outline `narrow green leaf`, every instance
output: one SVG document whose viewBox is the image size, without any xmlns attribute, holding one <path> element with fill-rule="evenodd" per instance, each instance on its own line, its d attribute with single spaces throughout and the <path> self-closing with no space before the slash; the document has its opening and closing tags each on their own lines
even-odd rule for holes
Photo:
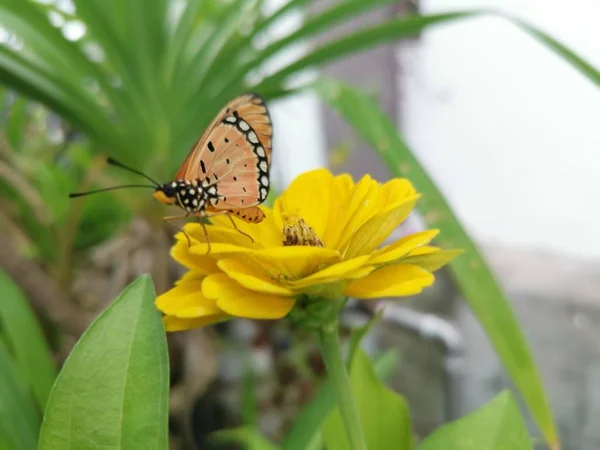
<svg viewBox="0 0 600 450">
<path fill-rule="evenodd" d="M 596 85 L 600 86 L 600 71 L 569 48 L 552 37 L 538 29 L 515 17 L 506 14 L 498 13 L 498 15 L 504 18 L 518 27 L 563 58 Z"/>
<path fill-rule="evenodd" d="M 368 356 L 359 348 L 354 356 L 350 373 L 351 383 L 365 438 L 368 449 L 389 450 L 412 450 L 412 440 L 410 419 L 407 402 L 401 395 L 390 390 L 378 379 Z M 323 438 L 329 450 L 350 450 L 341 416 L 337 408 L 327 417 L 322 428 Z"/>
<path fill-rule="evenodd" d="M 462 418 L 443 426 L 434 432 L 418 446 L 418 450 L 436 450 L 440 449 L 449 450 L 532 450 L 532 445 L 517 404 L 512 395 L 509 391 L 504 391 L 479 409 Z"/>
<path fill-rule="evenodd" d="M 271 90 L 281 85 L 287 77 L 307 68 L 314 67 L 340 59 L 345 56 L 370 48 L 377 44 L 396 40 L 417 34 L 429 26 L 467 18 L 477 14 L 473 10 L 464 12 L 456 12 L 424 16 L 410 16 L 394 19 L 353 33 L 323 45 L 272 75 L 259 84 L 256 90 Z"/>
<path fill-rule="evenodd" d="M 74 124 L 81 127 L 92 136 L 100 140 L 103 128 L 106 124 L 99 118 L 93 120 L 91 116 L 97 109 L 93 103 L 88 101 L 87 97 L 80 95 L 52 74 L 28 61 L 21 55 L 4 47 L 0 47 L 0 82 L 32 99 L 37 100 L 45 104 Z"/>
<path fill-rule="evenodd" d="M 14 101 L 10 106 L 9 115 L 7 120 L 5 132 L 8 140 L 13 150 L 18 151 L 22 150 L 22 146 L 27 125 L 28 119 L 27 102 L 24 98 L 18 97 Z"/>
<path fill-rule="evenodd" d="M 450 268 L 462 292 L 495 348 L 507 371 L 518 388 L 546 440 L 553 445 L 558 442 L 556 428 L 539 373 L 516 317 L 507 299 L 487 266 L 475 244 L 471 240 L 454 214 L 440 191 L 399 136 L 395 126 L 385 114 L 366 96 L 346 85 L 332 80 L 316 83 L 315 89 L 327 103 L 345 119 L 365 141 L 375 149 L 394 176 L 407 177 L 414 183 L 418 191 L 423 194 L 417 205 L 429 227 L 442 230 L 436 241 L 444 248 L 465 249 L 465 254 L 453 261 Z"/>
<path fill-rule="evenodd" d="M 267 78 L 256 87 L 257 91 L 266 91 L 280 88 L 288 77 L 304 69 L 332 62 L 346 56 L 372 47 L 377 44 L 396 40 L 419 33 L 428 27 L 473 17 L 486 15 L 502 17 L 515 25 L 545 45 L 572 65 L 595 84 L 600 85 L 600 71 L 570 49 L 545 33 L 518 19 L 492 10 L 465 10 L 461 11 L 430 15 L 416 15 L 393 19 L 375 26 L 363 29 L 323 45 Z"/>
<path fill-rule="evenodd" d="M 0 450 L 7 450 L 21 449 L 26 450 L 34 450 L 36 446 L 40 419 L 40 414 L 36 409 L 27 388 L 22 381 L 18 370 L 13 364 L 5 347 L 0 340 Z"/>
<path fill-rule="evenodd" d="M 32 392 L 40 412 L 44 410 L 53 383 L 56 377 L 56 368 L 51 353 L 35 316 L 24 294 L 4 272 L 0 270 L 0 332 L 6 340 L 7 349 L 11 355 L 20 378 Z"/>
<path fill-rule="evenodd" d="M 391 3 L 396 0 L 374 0 L 366 2 L 362 0 L 350 0 L 338 3 L 314 16 L 309 18 L 295 31 L 280 39 L 275 41 L 260 51 L 246 62 L 240 65 L 240 58 L 230 60 L 214 78 L 214 83 L 218 92 L 226 91 L 232 88 L 236 83 L 240 84 L 249 71 L 259 66 L 284 48 L 316 35 L 363 12 Z M 233 68 L 236 63 L 239 67 Z M 209 91 L 213 90 L 211 84 Z"/>
<path fill-rule="evenodd" d="M 151 280 L 148 276 L 142 276 L 132 283 L 108 309 L 95 320 L 76 345 L 66 362 L 52 390 L 42 425 L 39 450 L 58 450 L 103 448 L 120 449 L 168 449 L 168 361 L 165 335 L 160 313 L 154 308 L 155 295 Z"/>
</svg>

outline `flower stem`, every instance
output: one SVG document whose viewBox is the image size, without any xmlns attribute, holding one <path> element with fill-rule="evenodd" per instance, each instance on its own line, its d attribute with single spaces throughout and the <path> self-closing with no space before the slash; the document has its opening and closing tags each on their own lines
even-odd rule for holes
<svg viewBox="0 0 600 450">
<path fill-rule="evenodd" d="M 339 338 L 337 321 L 333 321 L 324 325 L 318 332 L 321 349 L 328 375 L 328 379 L 334 391 L 339 409 L 343 420 L 351 450 L 367 450 L 364 436 L 359 418 L 358 411 L 354 399 L 347 371 L 342 355 L 340 338 Z"/>
</svg>

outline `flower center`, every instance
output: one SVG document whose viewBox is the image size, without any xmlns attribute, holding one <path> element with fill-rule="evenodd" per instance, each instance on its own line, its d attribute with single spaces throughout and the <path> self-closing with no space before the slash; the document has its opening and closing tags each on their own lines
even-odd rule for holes
<svg viewBox="0 0 600 450">
<path fill-rule="evenodd" d="M 284 238 L 283 245 L 286 246 L 305 246 L 324 247 L 323 243 L 314 231 L 302 218 L 295 216 L 288 216 L 285 220 L 283 231 Z"/>
</svg>

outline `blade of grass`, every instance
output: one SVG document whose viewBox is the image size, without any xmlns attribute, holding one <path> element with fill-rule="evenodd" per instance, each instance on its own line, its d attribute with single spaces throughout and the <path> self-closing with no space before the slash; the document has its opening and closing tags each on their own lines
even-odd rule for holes
<svg viewBox="0 0 600 450">
<path fill-rule="evenodd" d="M 556 428 L 539 373 L 517 319 L 508 301 L 474 243 L 469 237 L 445 200 L 441 192 L 418 162 L 410 150 L 400 138 L 394 125 L 380 108 L 367 97 L 351 87 L 333 80 L 323 80 L 314 85 L 315 90 L 331 108 L 338 112 L 377 153 L 387 165 L 393 176 L 408 177 L 422 195 L 417 206 L 429 227 L 443 230 L 437 239 L 441 247 L 465 249 L 465 255 L 455 259 L 450 265 L 453 275 L 468 303 L 489 337 L 512 380 L 518 388 L 543 435 L 550 445 L 557 445 L 558 439 Z"/>
<path fill-rule="evenodd" d="M 36 447 L 40 419 L 40 415 L 36 410 L 34 404 L 25 387 L 1 340 L 0 341 L 0 446 L 5 443 L 6 447 L 0 447 L 7 450 L 18 449 L 34 450 Z"/>
</svg>

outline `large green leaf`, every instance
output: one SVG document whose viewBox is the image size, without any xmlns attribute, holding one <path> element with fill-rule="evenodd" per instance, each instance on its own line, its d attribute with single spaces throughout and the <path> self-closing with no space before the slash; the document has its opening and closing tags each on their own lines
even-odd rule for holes
<svg viewBox="0 0 600 450">
<path fill-rule="evenodd" d="M 24 294 L 4 272 L 0 270 L 0 329 L 0 333 L 4 338 L 7 348 L 11 355 L 20 378 L 32 392 L 40 411 L 44 410 L 53 383 L 56 377 L 56 368 L 49 349 L 36 318 Z"/>
<path fill-rule="evenodd" d="M 451 450 L 532 450 L 532 445 L 517 404 L 512 395 L 509 391 L 504 391 L 485 405 L 465 417 L 443 426 L 434 432 L 418 446 L 418 450 L 436 450 L 440 449 Z"/>
<path fill-rule="evenodd" d="M 37 438 L 40 420 L 40 415 L 36 408 L 27 388 L 20 377 L 19 371 L 12 361 L 5 347 L 0 340 L 0 450 L 13 450 L 17 449 L 32 450 L 36 448 Z"/>
<path fill-rule="evenodd" d="M 355 401 L 358 410 L 367 448 L 381 450 L 412 450 L 412 442 L 410 418 L 407 402 L 402 396 L 386 387 L 377 377 L 369 358 L 362 349 L 358 348 L 353 358 L 350 371 L 350 378 Z M 329 450 L 350 450 L 350 446 L 347 440 L 347 435 L 342 418 L 337 408 L 330 413 L 322 427 L 323 438 Z"/>
<path fill-rule="evenodd" d="M 167 449 L 168 439 L 167 425 L 168 419 L 168 387 L 169 377 L 166 341 L 160 313 L 156 310 L 153 303 L 155 295 L 151 280 L 148 276 L 142 276 L 132 283 L 108 309 L 95 320 L 76 345 L 66 362 L 52 390 L 42 425 L 39 450 L 80 450 L 100 448 L 125 449 Z"/>
<path fill-rule="evenodd" d="M 474 243 L 469 237 L 445 200 L 441 192 L 398 135 L 395 125 L 369 98 L 351 87 L 332 80 L 318 82 L 314 88 L 328 104 L 343 117 L 356 130 L 358 134 L 376 150 L 394 176 L 408 177 L 422 195 L 417 206 L 430 227 L 442 230 L 436 241 L 443 247 L 465 249 L 465 254 L 451 262 L 450 268 L 461 290 L 494 346 L 512 379 L 519 389 L 537 424 L 548 442 L 554 445 L 558 441 L 555 424 L 537 368 L 516 317 L 508 301 Z"/>
</svg>

